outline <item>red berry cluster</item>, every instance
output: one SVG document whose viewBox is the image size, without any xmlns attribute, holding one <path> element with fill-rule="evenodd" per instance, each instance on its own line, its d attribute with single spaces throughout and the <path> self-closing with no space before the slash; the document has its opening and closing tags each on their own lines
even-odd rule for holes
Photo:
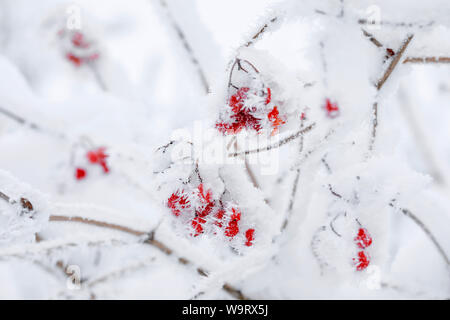
<svg viewBox="0 0 450 320">
<path fill-rule="evenodd" d="M 96 148 L 98 149 L 88 151 L 86 154 L 87 160 L 88 158 L 89 163 L 93 164 L 97 164 L 101 166 L 103 170 L 104 173 L 108 173 L 110 170 L 107 164 L 106 160 L 108 156 L 105 152 L 105 148 L 103 147 Z M 87 174 L 87 170 L 83 168 L 77 167 L 75 173 L 75 177 L 77 180 L 81 180 L 85 178 Z"/>
<path fill-rule="evenodd" d="M 202 182 L 191 192 L 187 192 L 179 189 L 170 195 L 167 201 L 167 205 L 171 210 L 175 217 L 180 217 L 187 218 L 190 222 L 192 231 L 190 235 L 196 237 L 205 232 L 208 227 L 213 226 L 219 229 L 224 229 L 223 233 L 228 238 L 232 239 L 240 232 L 239 223 L 241 219 L 241 213 L 236 207 L 224 207 L 221 201 L 217 201 L 213 199 L 213 195 L 211 190 L 206 190 Z M 246 246 L 252 246 L 254 238 L 254 229 L 248 229 L 245 233 L 246 242 L 245 243 Z"/>
<path fill-rule="evenodd" d="M 327 113 L 327 116 L 331 118 L 334 118 L 338 116 L 340 111 L 338 106 L 337 103 L 332 103 L 327 97 L 326 102 L 324 107 Z"/>
<path fill-rule="evenodd" d="M 356 268 L 359 271 L 361 271 L 368 267 L 370 263 L 370 256 L 364 250 L 372 244 L 372 239 L 370 235 L 366 229 L 364 228 L 359 228 L 358 233 L 354 240 L 357 245 L 361 249 L 358 253 L 358 258 L 352 260 L 357 261 Z"/>
<path fill-rule="evenodd" d="M 79 31 L 74 31 L 76 32 L 69 33 L 70 41 L 70 48 L 65 55 L 67 60 L 71 62 L 74 65 L 78 67 L 85 63 L 97 60 L 99 57 L 99 53 L 91 50 L 92 43 L 91 43 L 85 39 L 85 35 Z M 58 32 L 60 37 L 65 37 L 67 32 L 63 29 Z"/>
<path fill-rule="evenodd" d="M 271 89 L 267 88 L 263 95 L 264 95 L 265 99 L 263 102 L 264 108 L 259 107 L 256 105 L 248 106 L 249 95 L 252 94 L 258 96 L 256 92 L 250 92 L 250 88 L 246 87 L 240 87 L 235 94 L 230 97 L 228 104 L 229 110 L 226 112 L 231 112 L 230 121 L 218 122 L 215 124 L 217 129 L 224 134 L 237 134 L 243 129 L 248 129 L 260 132 L 264 125 L 263 121 L 263 117 L 266 116 L 268 121 L 273 129 L 271 134 L 275 134 L 278 130 L 279 126 L 286 122 L 279 115 L 278 107 L 268 108 L 266 107 L 272 102 Z"/>
</svg>

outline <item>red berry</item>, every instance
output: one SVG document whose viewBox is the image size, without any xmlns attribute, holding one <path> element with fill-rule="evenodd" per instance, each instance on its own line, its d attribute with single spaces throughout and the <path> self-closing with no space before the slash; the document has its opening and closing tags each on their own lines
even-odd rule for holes
<svg viewBox="0 0 450 320">
<path fill-rule="evenodd" d="M 339 108 L 337 104 L 338 103 L 332 103 L 327 97 L 325 108 L 327 112 L 327 114 L 330 118 L 334 118 L 338 116 L 339 112 Z"/>
<path fill-rule="evenodd" d="M 86 170 L 82 168 L 76 168 L 75 176 L 77 180 L 81 180 L 85 178 L 86 176 Z"/>
<path fill-rule="evenodd" d="M 267 96 L 265 104 L 267 105 L 268 104 L 271 102 L 271 89 L 269 88 L 267 88 Z"/>
<path fill-rule="evenodd" d="M 357 244 L 358 247 L 362 249 L 366 248 L 372 244 L 372 239 L 367 230 L 363 228 L 360 228 L 357 235 L 354 240 Z"/>
<path fill-rule="evenodd" d="M 66 56 L 66 58 L 76 66 L 78 67 L 81 66 L 81 65 L 83 61 L 80 57 L 76 56 L 75 55 L 71 53 L 67 53 Z"/>
<path fill-rule="evenodd" d="M 188 195 L 185 195 L 183 190 L 181 191 L 178 190 L 170 196 L 167 204 L 168 206 L 172 211 L 175 216 L 179 216 L 182 211 L 188 208 L 190 208 L 190 202 L 187 196 Z"/>
<path fill-rule="evenodd" d="M 241 213 L 237 210 L 233 208 L 232 207 L 232 211 L 233 213 L 230 218 L 228 225 L 225 230 L 225 235 L 228 237 L 233 238 L 239 231 L 238 223 L 241 217 Z"/>
<path fill-rule="evenodd" d="M 79 32 L 75 32 L 73 36 L 72 37 L 72 42 L 75 47 L 83 48 L 87 48 L 90 46 L 89 43 L 85 42 L 84 40 L 84 36 L 83 34 Z"/>
<path fill-rule="evenodd" d="M 205 222 L 206 224 L 206 220 L 198 216 L 193 219 L 191 224 L 195 231 L 195 234 L 192 236 L 196 237 L 200 234 L 204 232 L 203 225 Z"/>
<path fill-rule="evenodd" d="M 254 231 L 256 230 L 252 229 L 248 229 L 245 234 L 245 236 L 247 240 L 245 244 L 247 246 L 251 246 L 253 245 L 254 235 Z"/>
<path fill-rule="evenodd" d="M 229 104 L 232 108 L 233 112 L 237 113 L 238 112 L 243 108 L 246 97 L 247 99 L 247 94 L 246 94 L 250 89 L 247 87 L 243 87 L 239 89 L 238 89 L 237 93 L 231 96 L 230 101 L 229 99 Z"/>
<path fill-rule="evenodd" d="M 358 258 L 356 268 L 356 270 L 361 271 L 368 267 L 370 263 L 370 257 L 363 251 L 359 251 L 358 254 Z M 352 259 L 355 261 L 356 261 L 356 259 Z"/>
<path fill-rule="evenodd" d="M 286 122 L 279 117 L 279 112 L 277 107 L 276 105 L 268 115 L 268 118 L 274 128 L 273 132 L 272 130 L 272 135 L 276 133 L 278 131 L 278 127 Z"/>
<path fill-rule="evenodd" d="M 221 228 L 223 224 L 222 225 L 222 220 L 224 216 L 225 212 L 223 209 L 222 209 L 218 210 L 218 211 L 215 216 L 216 219 L 215 224 L 216 225 L 220 228 Z"/>
<path fill-rule="evenodd" d="M 105 148 L 103 147 L 98 148 L 98 149 L 90 151 L 86 155 L 90 163 L 94 164 L 98 164 L 102 167 L 104 172 L 106 173 L 110 172 L 106 162 L 106 158 L 109 156 L 105 153 Z"/>
</svg>

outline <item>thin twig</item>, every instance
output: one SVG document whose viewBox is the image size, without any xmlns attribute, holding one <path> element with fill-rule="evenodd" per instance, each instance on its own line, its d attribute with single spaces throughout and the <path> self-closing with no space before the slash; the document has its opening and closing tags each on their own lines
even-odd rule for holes
<svg viewBox="0 0 450 320">
<path fill-rule="evenodd" d="M 375 25 L 380 26 L 382 25 L 394 27 L 407 27 L 405 28 L 412 27 L 423 28 L 431 26 L 434 24 L 434 21 L 426 22 L 405 22 L 383 21 L 376 21 L 365 19 L 359 19 L 358 22 L 359 24 L 364 25 L 374 26 Z"/>
<path fill-rule="evenodd" d="M 382 48 L 383 46 L 383 44 L 370 33 L 363 29 L 362 30 L 363 34 L 367 37 L 368 37 L 371 42 L 376 46 L 379 48 Z"/>
<path fill-rule="evenodd" d="M 389 205 L 394 208 L 396 208 L 400 210 L 404 215 L 408 217 L 419 226 L 432 242 L 438 251 L 445 261 L 448 267 L 450 263 L 449 259 L 444 250 L 435 237 L 425 224 L 415 215 L 409 210 L 405 208 L 397 208 L 392 201 Z"/>
<path fill-rule="evenodd" d="M 412 39 L 414 35 L 410 34 L 412 35 L 408 35 L 406 39 L 394 57 L 389 66 L 383 75 L 379 80 L 376 85 L 377 90 L 380 90 L 384 84 L 390 76 L 400 60 L 407 47 Z"/>
<path fill-rule="evenodd" d="M 450 63 L 450 57 L 408 57 L 402 62 L 405 63 L 417 63 L 421 64 L 430 63 Z"/>
<path fill-rule="evenodd" d="M 397 52 L 390 64 L 381 78 L 376 82 L 376 87 L 379 92 L 383 86 L 386 82 L 390 76 L 400 60 L 413 37 L 413 34 L 407 36 L 407 37 L 400 48 Z M 373 110 L 373 120 L 371 136 L 371 140 L 369 146 L 369 151 L 372 151 L 373 149 L 377 133 L 378 121 L 378 101 L 375 101 L 372 108 Z"/>
<path fill-rule="evenodd" d="M 303 129 L 302 129 L 294 134 L 287 137 L 272 145 L 267 146 L 263 148 L 259 148 L 240 152 L 231 153 L 227 156 L 234 157 L 251 154 L 263 152 L 272 150 L 290 142 L 302 136 L 306 133 L 313 129 L 315 126 L 315 122 L 307 127 Z"/>
<path fill-rule="evenodd" d="M 244 44 L 245 47 L 249 47 L 255 43 L 256 41 L 260 39 L 262 35 L 266 32 L 269 27 L 275 23 L 278 19 L 278 17 L 273 17 L 260 28 L 257 33 L 252 36 L 251 40 Z"/>
<path fill-rule="evenodd" d="M 197 58 L 182 29 L 173 16 L 166 1 L 164 0 L 160 0 L 160 4 L 165 10 L 170 23 L 175 31 L 185 50 L 189 57 L 191 62 L 196 70 L 201 81 L 203 87 L 206 93 L 209 93 L 209 84 L 206 77 L 205 73 L 202 68 Z"/>
<path fill-rule="evenodd" d="M 301 170 L 299 166 L 296 171 L 296 173 L 291 191 L 288 207 L 287 213 L 285 219 L 281 228 L 281 231 L 285 230 L 289 222 L 290 216 L 291 218 L 293 207 L 294 207 L 296 192 L 297 194 L 298 184 L 299 181 Z M 302 153 L 304 146 L 304 138 L 303 134 L 300 138 L 299 144 L 298 155 L 300 156 Z M 300 128 L 303 128 L 304 124 L 304 121 L 302 117 L 301 121 Z"/>
</svg>

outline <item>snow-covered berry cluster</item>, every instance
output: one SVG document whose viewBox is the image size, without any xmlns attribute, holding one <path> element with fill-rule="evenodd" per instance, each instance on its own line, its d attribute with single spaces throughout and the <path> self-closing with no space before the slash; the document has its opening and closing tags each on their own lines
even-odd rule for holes
<svg viewBox="0 0 450 320">
<path fill-rule="evenodd" d="M 65 58 L 75 66 L 79 67 L 87 63 L 95 61 L 99 58 L 100 54 L 96 44 L 93 40 L 88 38 L 85 33 L 78 30 L 68 30 L 67 28 L 63 28 L 58 31 L 58 36 L 61 42 L 62 49 L 64 53 Z"/>
<path fill-rule="evenodd" d="M 196 237 L 202 234 L 216 235 L 221 234 L 231 241 L 240 238 L 238 241 L 242 240 L 244 245 L 249 247 L 253 245 L 255 229 L 250 227 L 242 227 L 241 222 L 243 216 L 241 211 L 237 205 L 231 202 L 225 202 L 215 197 L 211 189 L 206 188 L 201 182 L 198 186 L 186 185 L 186 188 L 174 191 L 167 200 L 167 206 L 171 211 L 174 217 L 180 220 L 186 227 L 190 236 Z"/>
<path fill-rule="evenodd" d="M 358 257 L 353 259 L 356 263 L 356 270 L 361 271 L 368 267 L 370 263 L 370 257 L 366 251 L 365 249 L 371 245 L 372 243 L 372 239 L 370 235 L 367 230 L 367 229 L 360 227 L 358 231 L 358 233 L 354 240 L 358 247 L 358 248 L 362 249 L 357 253 Z"/>
<path fill-rule="evenodd" d="M 228 86 L 229 96 L 226 106 L 222 109 L 215 127 L 224 134 L 236 134 L 245 129 L 259 133 L 264 130 L 270 131 L 272 135 L 277 133 L 280 126 L 286 123 L 286 117 L 282 115 L 276 102 L 272 95 L 272 89 L 266 85 L 262 80 L 258 70 L 249 62 L 245 60 L 237 59 L 231 71 L 230 77 L 230 81 Z M 234 82 L 231 80 L 235 78 L 239 78 Z"/>
<path fill-rule="evenodd" d="M 107 174 L 110 170 L 107 163 L 107 159 L 108 155 L 105 152 L 106 148 L 102 147 L 97 148 L 92 150 L 90 150 L 85 154 L 86 156 L 87 164 L 94 165 L 99 165 L 102 169 L 103 173 Z M 77 166 L 75 169 L 75 176 L 76 180 L 83 180 L 87 175 L 87 169 L 83 166 Z"/>
</svg>

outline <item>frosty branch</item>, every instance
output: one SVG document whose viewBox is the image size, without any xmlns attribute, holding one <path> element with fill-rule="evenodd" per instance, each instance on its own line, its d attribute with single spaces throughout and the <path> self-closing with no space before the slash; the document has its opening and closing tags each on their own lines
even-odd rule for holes
<svg viewBox="0 0 450 320">
<path fill-rule="evenodd" d="M 209 84 L 206 77 L 205 73 L 197 57 L 196 56 L 192 47 L 189 43 L 183 30 L 181 26 L 178 24 L 170 10 L 169 6 L 165 0 L 159 0 L 160 4 L 166 12 L 167 18 L 170 23 L 189 58 L 199 77 L 206 94 L 209 92 Z"/>
<path fill-rule="evenodd" d="M 249 150 L 244 151 L 240 152 L 230 153 L 229 155 L 230 157 L 234 157 L 256 153 L 262 152 L 269 151 L 273 149 L 278 148 L 302 136 L 306 133 L 310 131 L 315 127 L 315 123 L 314 123 L 300 130 L 294 134 L 287 137 L 274 144 L 266 146 L 266 147 Z"/>
<path fill-rule="evenodd" d="M 54 215 L 56 216 L 50 216 L 50 221 L 57 222 L 75 222 L 98 227 L 105 228 L 122 232 L 136 236 L 140 237 L 144 236 L 148 237 L 143 242 L 143 244 L 147 244 L 152 246 L 156 248 L 162 252 L 167 255 L 176 255 L 173 250 L 160 241 L 155 239 L 155 230 L 148 232 L 141 231 L 126 227 L 126 226 L 119 225 L 97 220 L 80 217 L 74 217 L 60 216 Z M 249 298 L 243 295 L 241 291 L 228 284 L 225 284 L 223 289 L 237 299 L 248 300 Z M 191 264 L 193 263 L 187 259 L 183 257 L 178 257 L 178 262 L 184 265 Z M 204 269 L 198 266 L 197 271 L 201 276 L 207 276 L 208 272 Z"/>
</svg>

